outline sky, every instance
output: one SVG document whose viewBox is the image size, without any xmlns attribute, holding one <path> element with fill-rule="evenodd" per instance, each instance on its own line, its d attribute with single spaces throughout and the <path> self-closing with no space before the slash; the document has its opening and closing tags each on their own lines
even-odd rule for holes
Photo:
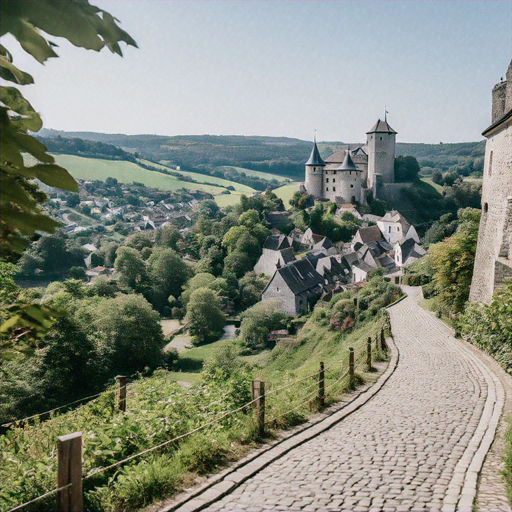
<svg viewBox="0 0 512 512">
<path fill-rule="evenodd" d="M 36 85 L 22 86 L 23 93 L 42 115 L 46 128 L 113 133 L 174 135 L 195 134 L 284 136 L 312 140 L 315 128 L 320 141 L 364 142 L 368 130 L 388 109 L 388 122 L 398 132 L 397 141 L 434 143 L 482 140 L 481 132 L 490 124 L 491 88 L 504 76 L 511 57 L 511 2 L 507 0 L 464 1 L 288 0 L 90 0 L 119 19 L 122 27 L 138 42 L 139 49 L 126 47 L 123 59 L 105 49 L 99 53 L 78 48 L 61 39 L 53 38 L 60 58 L 48 60 L 44 66 L 27 56 L 9 35 L 2 42 L 13 54 L 15 64 L 33 75 Z"/>
</svg>

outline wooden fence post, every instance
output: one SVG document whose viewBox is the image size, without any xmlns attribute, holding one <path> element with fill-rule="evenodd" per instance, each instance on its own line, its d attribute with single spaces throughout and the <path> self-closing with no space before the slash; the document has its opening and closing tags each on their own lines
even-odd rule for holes
<svg viewBox="0 0 512 512">
<path fill-rule="evenodd" d="M 367 344 L 367 361 L 366 359 L 367 366 L 367 370 L 370 371 L 371 371 L 372 367 L 372 355 L 371 351 L 372 351 L 371 341 L 371 337 L 368 337 Z"/>
<path fill-rule="evenodd" d="M 77 432 L 67 435 L 58 437 L 58 480 L 57 484 L 58 488 L 71 484 L 71 486 L 58 492 L 57 495 L 57 512 L 83 512 L 82 479 L 82 432 Z"/>
<path fill-rule="evenodd" d="M 127 393 L 126 389 L 127 383 L 127 376 L 117 376 L 116 379 L 118 382 L 119 387 L 118 390 L 118 410 L 125 412 L 126 410 Z"/>
<path fill-rule="evenodd" d="M 324 363 L 320 361 L 319 380 L 319 390 L 318 394 L 319 402 L 320 407 L 324 407 L 325 403 L 325 378 Z"/>
<path fill-rule="evenodd" d="M 265 431 L 265 382 L 257 378 L 253 381 L 252 385 L 253 395 L 253 400 L 256 400 L 255 404 L 257 417 L 258 420 L 259 432 L 260 435 L 264 435 Z"/>
<path fill-rule="evenodd" d="M 387 347 L 385 336 L 384 328 L 382 328 L 381 331 L 380 335 L 381 341 L 381 347 L 382 351 L 384 351 L 388 348 Z"/>
<path fill-rule="evenodd" d="M 354 386 L 353 385 L 355 381 L 355 368 L 354 351 L 352 347 L 350 347 L 349 350 L 349 372 L 350 386 Z"/>
</svg>

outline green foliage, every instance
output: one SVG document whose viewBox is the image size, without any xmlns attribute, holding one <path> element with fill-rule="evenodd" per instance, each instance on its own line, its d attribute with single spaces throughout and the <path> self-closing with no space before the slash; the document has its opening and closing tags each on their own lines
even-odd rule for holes
<svg viewBox="0 0 512 512">
<path fill-rule="evenodd" d="M 302 229 L 305 227 L 310 227 L 314 233 L 326 236 L 334 243 L 342 241 L 346 242 L 350 241 L 359 228 L 360 223 L 352 214 L 349 218 L 345 217 L 339 220 L 334 217 L 336 206 L 332 203 L 317 203 L 310 215 L 306 211 L 298 212 L 299 219 L 293 219 L 297 228 Z"/>
<path fill-rule="evenodd" d="M 433 278 L 438 294 L 438 302 L 444 311 L 453 315 L 459 314 L 463 309 L 465 304 L 468 299 L 473 271 L 480 217 L 480 211 L 468 208 L 458 211 L 459 225 L 454 235 L 440 243 L 431 246 L 428 258 L 430 259 L 433 270 Z"/>
<path fill-rule="evenodd" d="M 124 372 L 129 374 L 146 367 L 153 369 L 161 364 L 161 349 L 164 343 L 163 335 L 158 314 L 144 298 L 138 295 L 123 295 L 110 299 L 99 299 L 82 305 L 76 315 L 86 332 L 96 339 L 100 350 L 105 353 L 110 361 L 110 367 L 119 373 Z"/>
<path fill-rule="evenodd" d="M 60 224 L 43 213 L 38 205 L 46 198 L 30 180 L 37 179 L 49 186 L 74 191 L 78 190 L 76 182 L 65 169 L 57 165 L 45 146 L 28 132 L 38 132 L 43 125 L 39 115 L 16 87 L 1 85 L 0 90 L 0 218 L 0 249 L 3 258 L 14 253 L 21 253 L 28 243 L 28 238 L 40 231 L 52 233 Z M 54 50 L 56 45 L 45 38 L 42 33 L 65 38 L 76 46 L 99 51 L 105 45 L 113 52 L 122 55 L 119 40 L 136 47 L 135 41 L 125 32 L 118 27 L 115 20 L 110 14 L 91 5 L 86 1 L 61 2 L 53 0 L 23 1 L 5 1 L 0 4 L 1 36 L 11 34 L 19 43 L 24 51 L 43 64 L 49 57 L 58 57 Z M 51 325 L 55 315 L 41 307 L 31 305 L 23 310 L 17 308 L 10 312 L 2 327 L 3 331 L 16 325 L 32 326 L 40 331 Z M 12 54 L 0 44 L 0 77 L 19 86 L 33 83 L 33 77 L 14 66 Z M 23 154 L 29 154 L 36 160 L 35 165 L 27 166 Z"/>
<path fill-rule="evenodd" d="M 280 301 L 272 300 L 267 300 L 258 303 L 245 311 L 241 316 L 240 336 L 247 347 L 252 350 L 256 350 L 270 347 L 269 336 L 271 331 L 284 328 L 288 317 L 282 310 Z"/>
<path fill-rule="evenodd" d="M 411 156 L 403 156 L 399 155 L 401 156 L 396 157 L 394 163 L 394 173 L 396 182 L 413 182 L 418 180 L 419 178 L 420 167 L 415 157 Z"/>
<path fill-rule="evenodd" d="M 458 221 L 455 215 L 449 213 L 440 217 L 440 219 L 434 222 L 431 227 L 427 231 L 423 239 L 423 244 L 427 247 L 432 244 L 437 243 L 454 234 L 458 225 Z"/>
<path fill-rule="evenodd" d="M 150 288 L 149 295 L 151 302 L 158 311 L 163 311 L 163 308 L 168 305 L 168 296 L 179 297 L 183 286 L 187 281 L 191 274 L 191 270 L 185 261 L 173 250 L 169 248 L 159 248 L 157 247 L 148 260 L 147 265 L 147 270 Z"/>
<path fill-rule="evenodd" d="M 187 312 L 185 320 L 189 328 L 189 332 L 195 339 L 195 343 L 207 343 L 213 341 L 222 335 L 224 324 L 225 326 L 225 317 L 221 309 L 221 303 L 214 291 L 204 287 L 196 289 L 191 295 L 187 307 Z"/>
<path fill-rule="evenodd" d="M 490 304 L 467 303 L 457 322 L 458 330 L 465 339 L 490 355 L 500 363 L 507 372 L 512 368 L 512 326 L 511 322 L 512 314 L 512 287 L 508 284 L 506 287 L 495 292 Z"/>
<path fill-rule="evenodd" d="M 145 287 L 147 283 L 147 274 L 145 264 L 139 252 L 134 248 L 122 246 L 117 249 L 116 253 L 115 268 L 120 286 L 126 287 L 136 291 L 142 291 Z"/>
</svg>

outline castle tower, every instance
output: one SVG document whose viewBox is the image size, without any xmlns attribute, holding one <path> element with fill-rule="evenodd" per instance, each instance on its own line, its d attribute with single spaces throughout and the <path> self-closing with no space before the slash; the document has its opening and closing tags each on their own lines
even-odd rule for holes
<svg viewBox="0 0 512 512">
<path fill-rule="evenodd" d="M 378 120 L 377 122 L 367 134 L 368 162 L 368 188 L 373 189 L 377 180 L 376 175 L 379 175 L 380 182 L 385 183 L 394 183 L 394 165 L 395 155 L 396 131 L 392 129 L 385 118 L 385 121 Z"/>
<path fill-rule="evenodd" d="M 482 191 L 482 208 L 475 261 L 469 299 L 473 302 L 491 302 L 494 291 L 510 282 L 512 275 L 512 220 L 512 89 L 512 61 L 507 70 L 506 81 L 501 81 L 492 90 L 492 108 L 491 125 L 481 134 L 487 139 L 486 144 Z"/>
<path fill-rule="evenodd" d="M 315 198 L 324 198 L 323 191 L 324 171 L 325 163 L 321 157 L 315 140 L 310 156 L 305 165 L 305 181 L 304 186 L 308 194 L 312 195 Z"/>
<path fill-rule="evenodd" d="M 344 202 L 352 202 L 350 203 L 362 202 L 361 189 L 361 180 L 362 170 L 357 167 L 352 159 L 350 150 L 347 150 L 342 165 L 336 169 L 338 181 L 338 187 L 336 193 L 336 197 L 341 197 Z"/>
</svg>

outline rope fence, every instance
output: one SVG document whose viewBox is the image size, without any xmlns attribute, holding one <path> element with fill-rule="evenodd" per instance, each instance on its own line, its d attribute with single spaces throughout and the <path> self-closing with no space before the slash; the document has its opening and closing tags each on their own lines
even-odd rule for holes
<svg viewBox="0 0 512 512">
<path fill-rule="evenodd" d="M 34 503 L 57 493 L 57 510 L 83 511 L 83 501 L 82 482 L 95 476 L 109 471 L 147 454 L 179 441 L 220 422 L 224 418 L 245 410 L 250 406 L 254 408 L 260 434 L 265 434 L 265 398 L 315 377 L 319 378 L 301 389 L 303 400 L 286 411 L 271 415 L 267 422 L 272 422 L 295 411 L 316 399 L 320 408 L 324 406 L 326 393 L 331 393 L 347 376 L 351 385 L 356 385 L 355 373 L 366 365 L 368 371 L 371 371 L 372 351 L 382 352 L 386 347 L 385 343 L 384 328 L 375 339 L 375 349 L 372 348 L 372 339 L 368 338 L 367 349 L 360 352 L 356 359 L 353 349 L 349 348 L 348 369 L 326 387 L 325 382 L 325 370 L 340 366 L 340 362 L 336 361 L 326 366 L 321 361 L 319 371 L 296 379 L 284 385 L 265 392 L 265 383 L 258 378 L 252 383 L 252 400 L 232 410 L 216 412 L 217 417 L 184 433 L 106 466 L 94 468 L 82 476 L 82 433 L 80 432 L 58 437 L 58 487 L 42 495 L 15 507 L 7 512 L 17 512 Z M 117 377 L 119 385 L 118 392 L 118 407 L 120 411 L 126 411 L 127 389 L 133 383 L 127 384 L 127 377 L 121 376 Z M 47 414 L 82 401 L 96 398 L 102 393 L 98 393 L 45 412 L 18 421 L 26 421 L 43 414 Z M 220 399 L 210 404 L 220 403 Z M 9 422 L 6 426 L 17 422 Z"/>
</svg>

